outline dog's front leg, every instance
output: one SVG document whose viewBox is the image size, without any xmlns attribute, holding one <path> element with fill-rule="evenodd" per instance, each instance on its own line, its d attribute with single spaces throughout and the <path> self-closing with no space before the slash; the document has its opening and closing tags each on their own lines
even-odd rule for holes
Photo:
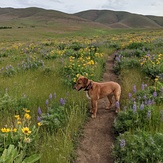
<svg viewBox="0 0 163 163">
<path fill-rule="evenodd" d="M 92 110 L 92 118 L 96 118 L 97 108 L 97 100 L 91 100 L 92 108 L 91 112 Z"/>
</svg>

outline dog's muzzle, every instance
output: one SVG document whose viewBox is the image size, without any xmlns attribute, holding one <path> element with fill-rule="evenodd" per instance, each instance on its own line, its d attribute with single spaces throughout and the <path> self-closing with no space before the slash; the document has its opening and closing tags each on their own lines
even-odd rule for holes
<svg viewBox="0 0 163 163">
<path fill-rule="evenodd" d="M 79 91 L 84 87 L 80 87 L 78 90 L 75 84 L 73 88 L 74 89 L 78 91 Z"/>
</svg>

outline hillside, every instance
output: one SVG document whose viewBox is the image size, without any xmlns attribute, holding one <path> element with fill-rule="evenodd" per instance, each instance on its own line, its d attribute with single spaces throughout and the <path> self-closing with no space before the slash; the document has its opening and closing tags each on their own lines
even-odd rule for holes
<svg viewBox="0 0 163 163">
<path fill-rule="evenodd" d="M 77 13 L 75 15 L 82 18 L 96 22 L 98 22 L 110 26 L 108 27 L 117 28 L 156 28 L 163 27 L 163 17 L 151 16 L 147 16 L 135 14 L 130 13 L 126 12 L 119 11 L 101 10 L 87 10 L 89 11 L 85 11 Z"/>
<path fill-rule="evenodd" d="M 90 10 L 77 13 L 73 14 L 69 14 L 53 10 L 46 10 L 44 9 L 31 7 L 31 8 L 20 9 L 8 8 L 0 8 L 0 27 L 25 28 L 23 27 L 52 27 L 61 30 L 78 30 L 82 28 L 95 28 L 99 29 L 118 28 L 158 28 L 163 27 L 163 17 L 151 16 L 147 16 L 129 13 L 127 12 L 118 11 L 102 10 Z"/>
<path fill-rule="evenodd" d="M 68 14 L 61 12 L 53 10 L 47 10 L 39 8 L 32 7 L 30 8 L 21 9 L 7 8 L 0 8 L 0 26 L 10 26 L 14 28 L 17 27 L 54 27 L 56 28 L 65 27 L 66 30 L 69 27 L 74 27 L 73 31 L 74 30 L 80 28 L 84 26 L 88 26 L 98 28 L 109 28 L 103 24 L 97 22 L 93 22 L 87 19 L 84 19 L 80 17 L 76 16 L 72 14 Z"/>
</svg>

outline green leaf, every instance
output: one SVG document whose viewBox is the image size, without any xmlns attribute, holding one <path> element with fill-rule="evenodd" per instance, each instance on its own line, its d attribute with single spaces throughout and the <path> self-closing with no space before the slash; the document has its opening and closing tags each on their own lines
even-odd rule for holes
<svg viewBox="0 0 163 163">
<path fill-rule="evenodd" d="M 32 155 L 24 159 L 22 163 L 30 163 L 28 162 L 33 163 L 37 161 L 41 158 L 41 155 L 39 154 L 36 154 Z"/>
</svg>

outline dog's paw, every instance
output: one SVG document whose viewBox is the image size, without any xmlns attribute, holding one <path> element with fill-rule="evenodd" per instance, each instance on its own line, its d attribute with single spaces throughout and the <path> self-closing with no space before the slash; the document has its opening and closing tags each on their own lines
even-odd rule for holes
<svg viewBox="0 0 163 163">
<path fill-rule="evenodd" d="M 118 107 L 115 112 L 118 113 L 120 112 L 120 109 Z"/>
<path fill-rule="evenodd" d="M 92 114 L 91 118 L 92 116 L 92 118 L 96 118 L 96 115 Z"/>
</svg>

